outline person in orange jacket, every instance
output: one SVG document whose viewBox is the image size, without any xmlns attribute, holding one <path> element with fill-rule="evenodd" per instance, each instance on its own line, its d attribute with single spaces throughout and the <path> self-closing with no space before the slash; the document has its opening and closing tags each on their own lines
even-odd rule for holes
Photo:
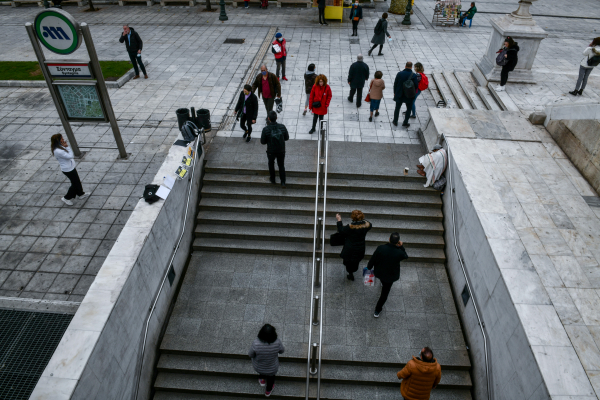
<svg viewBox="0 0 600 400">
<path fill-rule="evenodd" d="M 402 370 L 397 373 L 397 377 L 402 380 L 401 385 L 401 394 L 405 400 L 429 400 L 432 389 L 438 385 L 441 379 L 441 366 L 434 357 L 431 348 L 426 347 L 421 350 L 420 357 L 413 357 Z"/>
<path fill-rule="evenodd" d="M 280 68 L 282 72 L 282 79 L 287 81 L 285 70 L 287 53 L 286 44 L 286 40 L 284 39 L 282 34 L 278 32 L 275 36 L 275 39 L 272 44 L 272 51 L 275 56 L 277 68 L 276 69 L 276 75 L 279 80 L 280 74 Z"/>
</svg>

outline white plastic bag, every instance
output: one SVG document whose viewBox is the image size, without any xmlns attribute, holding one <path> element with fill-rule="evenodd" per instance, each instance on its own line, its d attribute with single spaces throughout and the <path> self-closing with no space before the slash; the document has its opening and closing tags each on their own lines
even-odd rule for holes
<svg viewBox="0 0 600 400">
<path fill-rule="evenodd" d="M 375 278 L 373 270 L 368 270 L 368 268 L 364 267 L 363 270 L 363 282 L 365 286 L 374 286 L 374 282 Z"/>
</svg>

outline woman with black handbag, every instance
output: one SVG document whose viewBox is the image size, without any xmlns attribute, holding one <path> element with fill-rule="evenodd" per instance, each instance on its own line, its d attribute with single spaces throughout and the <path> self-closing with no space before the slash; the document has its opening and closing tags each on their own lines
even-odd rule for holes
<svg viewBox="0 0 600 400">
<path fill-rule="evenodd" d="M 313 121 L 312 128 L 309 132 L 309 134 L 313 134 L 316 130 L 316 126 L 317 120 L 323 120 L 324 116 L 327 114 L 329 105 L 332 97 L 332 92 L 330 86 L 328 85 L 326 76 L 322 74 L 317 76 L 315 79 L 315 84 L 311 91 L 309 99 L 309 108 L 313 113 Z"/>
<path fill-rule="evenodd" d="M 354 274 L 358 269 L 360 261 L 364 258 L 366 247 L 366 236 L 368 232 L 372 227 L 371 223 L 365 219 L 364 214 L 359 210 L 353 210 L 351 216 L 352 221 L 349 225 L 343 226 L 340 213 L 336 214 L 338 232 L 344 236 L 345 241 L 344 246 L 340 254 L 348 274 L 347 279 L 354 281 Z"/>
</svg>

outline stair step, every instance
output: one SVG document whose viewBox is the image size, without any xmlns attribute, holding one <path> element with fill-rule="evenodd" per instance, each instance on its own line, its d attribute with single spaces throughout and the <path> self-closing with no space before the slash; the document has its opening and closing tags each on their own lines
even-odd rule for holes
<svg viewBox="0 0 600 400">
<path fill-rule="evenodd" d="M 220 198 L 214 197 L 203 197 L 200 202 L 199 207 L 199 211 L 216 212 L 214 211 L 229 212 L 232 210 L 239 212 L 273 214 L 296 215 L 305 215 L 314 216 L 314 201 L 310 202 L 283 202 L 268 200 L 247 200 L 234 198 L 228 199 L 226 203 Z M 395 220 L 401 219 L 427 221 L 443 221 L 443 215 L 441 209 L 424 207 L 403 207 L 371 205 L 360 206 L 361 211 L 366 215 L 367 219 L 376 218 Z M 343 218 L 345 213 L 349 213 L 356 208 L 354 205 L 347 205 L 339 204 L 334 207 L 328 207 L 327 216 L 334 217 L 337 212 L 341 213 Z"/>
<path fill-rule="evenodd" d="M 414 207 L 426 207 L 439 208 L 442 204 L 442 199 L 438 196 L 383 193 L 378 193 L 351 191 L 331 191 L 327 193 L 327 202 L 332 205 L 337 204 L 351 205 L 357 207 L 365 205 L 376 205 Z M 315 198 L 315 190 L 287 189 L 283 189 L 279 187 L 244 187 L 244 188 L 225 186 L 203 186 L 201 193 L 203 198 L 237 199 L 254 200 L 264 200 L 284 202 L 309 202 L 314 204 Z"/>
<path fill-rule="evenodd" d="M 355 190 L 383 193 L 408 194 L 417 194 L 439 196 L 439 192 L 430 187 L 426 189 L 421 182 L 411 181 L 395 181 L 347 179 L 333 179 L 328 177 L 327 184 L 328 191 L 337 190 L 347 190 L 351 188 Z M 206 173 L 203 178 L 204 185 L 228 186 L 243 187 L 265 187 L 274 188 L 267 175 L 241 175 L 218 173 Z M 295 189 L 310 190 L 314 188 L 316 183 L 316 177 L 307 178 L 301 177 L 296 177 L 287 180 L 286 184 L 288 189 Z"/>
<path fill-rule="evenodd" d="M 278 227 L 285 226 L 291 228 L 296 228 L 313 229 L 314 219 L 312 214 L 308 215 L 281 214 L 268 212 L 270 211 L 266 209 L 264 213 L 260 213 L 217 211 L 199 211 L 196 222 L 200 225 L 218 224 L 223 225 L 249 225 L 265 227 L 273 226 Z M 423 233 L 435 235 L 443 235 L 444 230 L 442 222 L 412 220 L 368 218 L 373 227 L 369 233 L 380 232 L 387 232 L 394 230 L 400 233 Z M 335 226 L 332 212 L 331 220 L 328 219 L 326 226 L 333 228 Z"/>
<path fill-rule="evenodd" d="M 460 109 L 472 109 L 472 107 L 468 97 L 462 89 L 453 72 L 454 71 L 443 71 L 443 75 L 451 91 L 455 98 Z"/>
<path fill-rule="evenodd" d="M 438 72 L 434 72 L 432 75 L 439 91 L 442 97 L 446 104 L 446 108 L 458 108 L 458 104 L 450 88 L 443 75 Z"/>
<path fill-rule="evenodd" d="M 476 87 L 477 93 L 478 93 L 485 104 L 488 110 L 498 111 L 502 110 L 490 92 L 490 90 L 486 87 L 482 86 L 478 86 Z"/>
<path fill-rule="evenodd" d="M 193 251 L 229 252 L 299 256 L 312 257 L 312 243 L 254 240 L 241 240 L 217 238 L 196 238 L 193 243 Z M 407 244 L 406 248 L 409 256 L 409 260 L 413 262 L 445 262 L 445 255 L 444 250 L 433 248 L 425 248 L 411 247 Z M 325 247 L 325 257 L 338 257 L 342 247 L 332 247 L 326 244 Z M 375 251 L 376 246 L 367 245 L 365 259 L 369 259 L 371 254 Z"/>
<path fill-rule="evenodd" d="M 473 77 L 470 72 L 459 71 L 455 71 L 454 74 L 457 80 L 463 91 L 466 95 L 473 109 L 483 110 L 487 109 L 486 105 L 480 97 L 477 91 L 477 85 Z"/>
<path fill-rule="evenodd" d="M 520 112 L 518 107 L 511 98 L 506 91 L 497 92 L 495 89 L 496 84 L 488 83 L 488 88 L 490 92 L 497 102 L 503 111 L 513 111 Z"/>
<path fill-rule="evenodd" d="M 442 100 L 443 100 L 435 81 L 432 75 L 428 75 L 429 85 L 429 89 L 432 96 L 435 104 L 437 105 L 441 99 Z"/>
<path fill-rule="evenodd" d="M 238 376 L 242 378 L 253 378 L 257 375 L 248 359 L 172 354 L 161 354 L 157 368 L 159 372 L 180 373 L 190 373 L 220 376 L 224 375 L 231 376 Z M 397 371 L 405 366 L 401 363 L 396 366 L 384 366 L 350 365 L 329 363 L 323 362 L 321 369 L 321 382 L 326 382 L 352 384 L 370 384 L 398 386 L 399 382 L 396 375 Z M 442 378 L 438 388 L 468 388 L 472 386 L 469 371 L 448 369 L 443 368 Z M 277 374 L 277 378 L 301 381 L 306 381 L 306 362 L 280 361 L 280 366 Z"/>
<path fill-rule="evenodd" d="M 264 388 L 258 384 L 256 375 L 252 378 L 245 378 L 222 376 L 217 377 L 204 375 L 173 373 L 160 372 L 155 382 L 155 390 L 160 391 L 169 391 L 224 396 L 233 396 L 249 398 L 264 398 Z M 379 386 L 370 384 L 364 385 L 354 385 L 334 383 L 322 383 L 320 389 L 320 398 L 324 400 L 370 400 L 376 398 L 399 398 L 399 383 L 395 386 Z M 294 399 L 304 399 L 306 395 L 306 383 L 277 378 L 272 396 L 273 398 Z M 446 400 L 471 400 L 470 389 L 451 389 L 439 388 L 432 391 L 431 399 Z M 309 388 L 309 397 L 316 398 L 316 385 L 314 381 Z"/>
</svg>

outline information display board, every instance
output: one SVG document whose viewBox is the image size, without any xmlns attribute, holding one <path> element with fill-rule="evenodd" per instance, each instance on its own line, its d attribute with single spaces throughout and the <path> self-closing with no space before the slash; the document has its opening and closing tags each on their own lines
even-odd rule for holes
<svg viewBox="0 0 600 400">
<path fill-rule="evenodd" d="M 57 81 L 53 82 L 57 89 L 62 106 L 69 121 L 107 121 L 100 95 L 99 94 L 96 81 L 91 80 L 89 81 Z"/>
</svg>

